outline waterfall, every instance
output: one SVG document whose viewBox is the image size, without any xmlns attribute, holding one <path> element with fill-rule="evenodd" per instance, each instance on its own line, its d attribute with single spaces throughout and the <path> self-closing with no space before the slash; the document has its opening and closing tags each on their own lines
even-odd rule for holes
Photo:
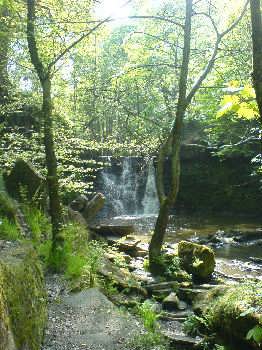
<svg viewBox="0 0 262 350">
<path fill-rule="evenodd" d="M 155 177 L 155 172 L 153 160 L 150 160 L 146 169 L 143 167 L 139 167 L 136 159 L 131 157 L 125 157 L 122 161 L 121 168 L 110 167 L 102 171 L 101 176 L 101 186 L 102 184 L 101 192 L 103 192 L 107 200 L 107 215 L 112 216 L 123 216 L 152 215 L 157 214 L 159 206 L 156 188 Z"/>
<path fill-rule="evenodd" d="M 137 200 L 137 176 L 136 172 L 132 168 L 132 158 L 128 157 L 125 157 L 122 164 L 121 175 L 113 173 L 108 169 L 102 172 L 102 192 L 104 193 L 111 208 L 112 213 L 117 216 L 128 215 L 137 215 L 138 211 Z"/>
<path fill-rule="evenodd" d="M 144 197 L 142 201 L 143 209 L 143 214 L 146 215 L 153 215 L 158 213 L 159 207 L 159 203 L 156 186 L 155 171 L 153 160 L 152 158 L 149 162 L 148 167 L 148 171 L 146 185 L 145 190 Z"/>
</svg>

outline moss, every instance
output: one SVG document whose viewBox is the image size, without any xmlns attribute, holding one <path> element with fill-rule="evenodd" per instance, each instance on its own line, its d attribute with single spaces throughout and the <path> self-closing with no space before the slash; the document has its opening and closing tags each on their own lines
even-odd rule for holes
<svg viewBox="0 0 262 350">
<path fill-rule="evenodd" d="M 215 266 L 215 258 L 214 253 L 212 249 L 206 246 L 197 244 L 190 242 L 185 241 L 181 241 L 178 245 L 178 255 L 181 260 L 181 264 L 186 271 L 191 274 L 196 278 L 201 280 L 205 280 L 209 278 L 212 274 L 214 270 Z"/>
<path fill-rule="evenodd" d="M 10 326 L 17 348 L 20 349 L 39 350 L 43 337 L 43 332 L 46 322 L 46 302 L 43 277 L 41 266 L 38 261 L 35 251 L 30 247 L 15 248 L 11 251 L 8 249 L 6 253 L 2 253 L 0 259 L 0 291 L 3 296 L 1 304 L 6 308 L 8 315 L 8 319 L 6 318 L 5 322 L 10 322 Z"/>
<path fill-rule="evenodd" d="M 209 306 L 204 315 L 208 321 L 210 330 L 217 333 L 222 337 L 232 342 L 236 340 L 244 341 L 249 330 L 259 324 L 262 313 L 262 283 L 245 283 L 241 285 L 228 288 L 223 295 L 215 299 Z"/>
</svg>

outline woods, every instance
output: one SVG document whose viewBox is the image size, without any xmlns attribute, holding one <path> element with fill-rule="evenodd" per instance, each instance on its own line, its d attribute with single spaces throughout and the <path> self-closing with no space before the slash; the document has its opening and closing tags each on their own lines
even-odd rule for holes
<svg viewBox="0 0 262 350">
<path fill-rule="evenodd" d="M 250 349 L 260 349 L 262 340 L 261 268 L 262 132 L 262 5 L 260 0 L 195 0 L 163 1 L 79 0 L 41 1 L 0 0 L 0 311 L 0 350 L 50 350 L 81 350 L 84 345 L 91 349 L 121 350 Z M 26 322 L 26 332 L 22 326 L 27 314 L 32 316 Z M 14 291 L 9 287 L 11 282 L 21 287 Z M 108 313 L 98 311 L 99 304 L 108 309 Z M 126 320 L 120 312 L 123 306 L 128 316 Z M 38 323 L 35 316 L 39 310 L 41 316 Z M 117 326 L 108 323 L 111 317 Z"/>
</svg>

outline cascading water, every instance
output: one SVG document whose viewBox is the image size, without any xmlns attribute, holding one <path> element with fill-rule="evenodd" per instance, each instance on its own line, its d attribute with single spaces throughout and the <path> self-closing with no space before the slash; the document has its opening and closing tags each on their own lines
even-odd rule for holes
<svg viewBox="0 0 262 350">
<path fill-rule="evenodd" d="M 144 196 L 142 201 L 143 209 L 143 214 L 146 215 L 154 215 L 158 213 L 159 207 L 159 203 L 156 186 L 155 171 L 153 159 L 151 159 L 148 164 L 148 171 L 146 185 Z"/>
<path fill-rule="evenodd" d="M 136 166 L 136 159 L 131 157 L 125 157 L 122 162 L 121 171 L 113 171 L 112 168 L 108 168 L 103 171 L 101 175 L 102 185 L 102 191 L 106 197 L 110 213 L 106 213 L 112 216 L 123 216 L 154 215 L 157 213 L 159 206 L 155 181 L 155 172 L 153 160 L 150 160 L 146 169 Z"/>
</svg>

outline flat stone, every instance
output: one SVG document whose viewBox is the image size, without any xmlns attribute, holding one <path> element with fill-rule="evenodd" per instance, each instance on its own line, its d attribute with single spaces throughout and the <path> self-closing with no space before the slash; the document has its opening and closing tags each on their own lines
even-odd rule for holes
<svg viewBox="0 0 262 350">
<path fill-rule="evenodd" d="M 145 287 L 148 291 L 152 292 L 153 290 L 154 292 L 158 290 L 168 289 L 171 290 L 179 286 L 179 283 L 176 281 L 170 281 L 168 282 L 152 283 L 145 285 Z"/>
</svg>

